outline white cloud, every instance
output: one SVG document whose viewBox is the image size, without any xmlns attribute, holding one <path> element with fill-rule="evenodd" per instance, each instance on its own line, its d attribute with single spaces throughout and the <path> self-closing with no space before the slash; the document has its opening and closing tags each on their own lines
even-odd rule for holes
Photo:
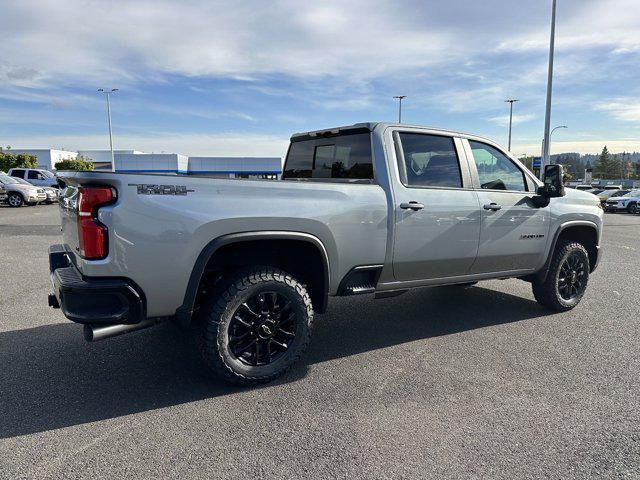
<svg viewBox="0 0 640 480">
<path fill-rule="evenodd" d="M 621 98 L 609 101 L 597 103 L 594 107 L 598 110 L 608 112 L 616 119 L 624 121 L 640 123 L 640 101 L 636 98 L 630 98 L 626 99 Z"/>
<path fill-rule="evenodd" d="M 520 124 L 531 120 L 537 117 L 533 114 L 514 114 L 512 121 L 513 125 Z M 488 118 L 488 120 L 500 126 L 509 126 L 509 114 L 503 115 Z"/>
</svg>

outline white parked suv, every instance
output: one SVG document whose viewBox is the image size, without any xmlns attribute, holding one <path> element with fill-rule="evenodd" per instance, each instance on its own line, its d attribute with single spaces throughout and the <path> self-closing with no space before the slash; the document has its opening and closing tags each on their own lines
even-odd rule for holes
<svg viewBox="0 0 640 480">
<path fill-rule="evenodd" d="M 625 211 L 629 213 L 637 213 L 638 209 L 638 205 L 640 205 L 640 189 L 635 189 L 624 195 L 607 199 L 604 205 L 604 210 L 608 212 L 621 212 Z"/>
<path fill-rule="evenodd" d="M 51 187 L 58 188 L 57 181 L 54 174 L 48 170 L 40 169 L 18 168 L 13 168 L 8 171 L 8 175 L 28 181 L 31 185 L 42 187 Z"/>
</svg>

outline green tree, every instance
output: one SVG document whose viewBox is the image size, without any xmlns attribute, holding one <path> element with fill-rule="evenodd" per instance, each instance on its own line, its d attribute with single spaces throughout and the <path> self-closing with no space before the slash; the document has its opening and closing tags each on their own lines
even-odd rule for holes
<svg viewBox="0 0 640 480">
<path fill-rule="evenodd" d="M 79 171 L 88 170 L 93 170 L 94 166 L 93 161 L 89 158 L 81 156 L 75 159 L 66 159 L 56 163 L 55 167 L 57 171 L 66 170 L 75 170 Z"/>
<path fill-rule="evenodd" d="M 0 171 L 8 172 L 9 169 L 14 168 L 37 168 L 38 164 L 37 157 L 33 155 L 25 154 L 17 154 L 5 152 L 0 152 Z"/>
<path fill-rule="evenodd" d="M 612 158 L 606 146 L 605 146 L 594 164 L 594 175 L 599 176 L 605 179 L 610 178 L 620 178 L 622 174 L 622 163 L 616 158 Z"/>
</svg>

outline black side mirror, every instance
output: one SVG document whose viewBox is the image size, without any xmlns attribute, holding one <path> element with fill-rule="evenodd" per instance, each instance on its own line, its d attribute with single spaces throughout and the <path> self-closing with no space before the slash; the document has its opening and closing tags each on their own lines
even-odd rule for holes
<svg viewBox="0 0 640 480">
<path fill-rule="evenodd" d="M 544 186 L 538 188 L 538 194 L 548 198 L 561 197 L 565 195 L 565 190 L 563 182 L 563 175 L 564 173 L 562 165 L 554 164 L 554 165 L 545 165 L 543 180 Z"/>
</svg>

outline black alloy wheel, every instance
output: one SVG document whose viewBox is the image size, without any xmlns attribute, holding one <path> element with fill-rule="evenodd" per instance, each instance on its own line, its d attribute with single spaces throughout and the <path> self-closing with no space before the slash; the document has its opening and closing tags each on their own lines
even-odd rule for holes
<svg viewBox="0 0 640 480">
<path fill-rule="evenodd" d="M 234 313 L 228 328 L 228 345 L 233 356 L 246 365 L 255 366 L 267 365 L 276 361 L 283 356 L 295 341 L 296 336 L 295 313 L 291 308 L 291 301 L 281 294 L 274 291 L 259 292 L 241 304 Z"/>
<path fill-rule="evenodd" d="M 583 294 L 587 283 L 587 268 L 581 256 L 576 252 L 572 252 L 564 261 L 561 265 L 558 277 L 557 286 L 560 296 L 567 301 L 571 301 Z"/>
</svg>

